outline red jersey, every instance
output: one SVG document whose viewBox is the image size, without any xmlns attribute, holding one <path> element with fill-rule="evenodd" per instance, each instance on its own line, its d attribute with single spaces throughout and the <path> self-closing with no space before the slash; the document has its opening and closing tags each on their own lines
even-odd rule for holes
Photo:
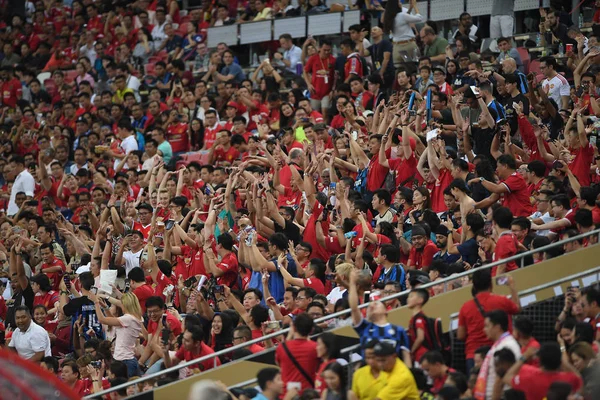
<svg viewBox="0 0 600 400">
<path fill-rule="evenodd" d="M 315 231 L 318 217 L 322 214 L 324 208 L 316 199 L 312 208 L 312 212 L 307 222 L 303 235 L 304 240 L 312 246 L 312 250 L 310 258 L 318 258 L 324 260 L 329 260 L 330 254 L 327 249 L 321 246 L 316 239 L 316 235 Z M 321 221 L 320 223 L 324 234 L 326 235 L 329 230 L 329 221 Z"/>
<path fill-rule="evenodd" d="M 313 277 L 311 278 L 303 279 L 304 286 L 313 288 L 317 293 L 318 294 L 325 295 L 327 294 L 323 283 L 320 279 Z"/>
<path fill-rule="evenodd" d="M 236 290 L 238 286 L 238 261 L 235 253 L 231 252 L 222 258 L 220 262 L 215 266 L 219 269 L 225 273 L 223 275 L 217 278 L 217 283 L 220 285 L 225 285 Z"/>
<path fill-rule="evenodd" d="M 400 158 L 387 160 L 390 167 L 390 171 L 394 171 L 396 179 L 396 186 L 402 185 L 408 187 L 412 187 L 414 179 L 410 179 L 415 177 L 417 174 L 417 167 L 418 161 L 413 152 L 410 158 L 406 159 Z"/>
<path fill-rule="evenodd" d="M 146 312 L 146 308 L 145 303 L 148 298 L 154 296 L 154 290 L 151 286 L 147 284 L 144 284 L 133 290 L 133 294 L 138 298 L 142 311 L 144 314 Z"/>
<path fill-rule="evenodd" d="M 218 122 L 214 128 L 205 127 L 204 142 L 204 148 L 206 149 L 210 149 L 214 144 L 216 140 L 217 133 L 221 131 L 222 127 Z"/>
<path fill-rule="evenodd" d="M 200 349 L 193 351 L 187 351 L 182 345 L 179 349 L 175 355 L 179 360 L 186 361 L 190 361 L 214 353 L 214 350 L 203 342 L 200 342 Z M 188 368 L 194 369 L 198 368 L 202 371 L 206 371 L 221 365 L 220 359 L 217 357 L 214 359 L 208 359 L 197 364 L 192 365 Z"/>
<path fill-rule="evenodd" d="M 240 159 L 240 152 L 232 146 L 226 150 L 221 146 L 216 148 L 214 152 L 214 159 L 215 165 L 219 165 L 223 163 L 232 164 L 236 160 Z"/>
<path fill-rule="evenodd" d="M 467 359 L 473 359 L 475 350 L 482 346 L 490 346 L 494 343 L 486 337 L 484 330 L 484 317 L 479 309 L 473 300 L 469 300 L 460 308 L 458 326 L 466 329 L 467 336 L 465 344 L 465 354 Z M 507 297 L 493 294 L 489 292 L 481 292 L 476 295 L 477 299 L 482 307 L 484 312 L 500 309 L 511 315 L 517 314 L 519 310 L 517 305 Z M 512 330 L 512 319 L 509 317 L 509 330 Z"/>
<path fill-rule="evenodd" d="M 509 231 L 506 231 L 502 233 L 498 239 L 493 257 L 494 262 L 505 259 L 512 256 L 516 255 L 517 251 L 517 240 L 513 233 Z M 509 272 L 518 269 L 515 260 L 506 263 L 505 272 Z M 492 276 L 496 276 L 497 272 L 497 266 L 492 267 Z"/>
<path fill-rule="evenodd" d="M 439 171 L 439 176 L 436 180 L 430 194 L 432 207 L 432 210 L 437 213 L 444 212 L 446 208 L 444 201 L 444 196 L 443 192 L 449 185 L 452 182 L 453 178 L 450 170 L 444 168 Z"/>
<path fill-rule="evenodd" d="M 300 392 L 313 387 L 312 383 L 306 380 L 290 359 L 282 345 L 285 345 L 308 376 L 313 377 L 316 375 L 320 362 L 316 349 L 317 343 L 307 339 L 293 339 L 285 342 L 276 348 L 275 359 L 281 370 L 282 379 L 284 383 L 284 393 L 281 395 L 285 396 L 288 382 L 297 382 L 301 384 L 301 388 Z"/>
<path fill-rule="evenodd" d="M 530 338 L 529 342 L 521 347 L 521 354 L 525 354 L 526 351 L 530 348 L 538 349 L 539 351 L 540 345 L 540 344 L 536 339 L 532 338 Z M 538 367 L 539 365 L 539 359 L 536 357 L 534 357 L 529 359 L 526 363 L 526 364 Z"/>
<path fill-rule="evenodd" d="M 423 313 L 419 313 L 411 317 L 409 324 L 408 335 L 412 344 L 417 338 L 417 330 L 421 329 L 424 331 L 425 339 L 423 343 L 416 349 L 412 356 L 415 361 L 419 362 L 422 356 L 430 350 L 424 345 L 429 342 L 429 335 L 427 322 Z"/>
<path fill-rule="evenodd" d="M 363 72 L 362 65 L 359 54 L 357 53 L 351 53 L 347 58 L 344 67 L 344 81 L 351 75 L 355 75 L 362 79 L 364 74 Z"/>
<path fill-rule="evenodd" d="M 546 398 L 550 386 L 553 382 L 562 381 L 570 384 L 572 389 L 571 393 L 578 392 L 584 383 L 581 378 L 572 372 L 554 371 L 544 371 L 536 367 L 528 365 L 523 365 L 516 376 L 513 379 L 511 383 L 512 388 L 524 392 L 526 400 L 542 400 Z"/>
<path fill-rule="evenodd" d="M 323 116 L 322 114 L 317 111 L 313 110 L 310 114 L 309 117 L 314 119 L 315 123 L 321 123 L 324 121 Z M 328 137 L 329 141 L 331 141 L 331 137 Z"/>
<path fill-rule="evenodd" d="M 283 207 L 287 206 L 288 207 L 299 206 L 302 199 L 302 191 L 295 191 L 288 187 L 286 187 L 284 193 L 279 195 L 278 200 L 278 207 Z"/>
<path fill-rule="evenodd" d="M 314 92 L 311 92 L 311 99 L 319 100 L 329 95 L 333 89 L 335 70 L 335 58 L 331 55 L 326 59 L 321 59 L 318 53 L 309 58 L 304 67 L 304 70 L 311 75 L 311 83 L 315 90 Z"/>
<path fill-rule="evenodd" d="M 59 297 L 58 293 L 52 290 L 44 295 L 41 294 L 41 292 L 36 293 L 34 299 L 33 303 L 34 307 L 38 305 L 44 305 L 48 311 L 49 310 L 54 308 L 55 303 L 59 302 Z"/>
<path fill-rule="evenodd" d="M 502 205 L 510 209 L 514 217 L 522 216 L 527 217 L 533 213 L 533 209 L 530 200 L 528 187 L 526 182 L 522 176 L 516 172 L 514 172 L 506 179 L 500 182 L 501 184 L 505 185 L 508 191 L 502 194 Z"/>
<path fill-rule="evenodd" d="M 589 142 L 587 146 L 582 146 L 578 149 L 574 149 L 570 148 L 569 150 L 572 156 L 574 157 L 568 166 L 569 168 L 577 178 L 581 186 L 590 186 L 591 181 L 590 174 L 590 167 L 593 161 L 594 155 L 594 148 Z"/>
<path fill-rule="evenodd" d="M 19 79 L 13 77 L 11 80 L 2 83 L 1 89 L 2 91 L 2 105 L 11 109 L 15 108 L 17 102 L 22 96 L 22 85 Z"/>
<path fill-rule="evenodd" d="M 149 224 L 145 226 L 140 222 L 134 222 L 132 226 L 132 230 L 135 231 L 141 232 L 144 238 L 144 243 L 147 243 L 149 235 L 152 226 L 153 225 Z"/>
<path fill-rule="evenodd" d="M 173 153 L 178 153 L 185 152 L 189 151 L 190 147 L 189 139 L 188 134 L 188 124 L 181 122 L 180 123 L 172 124 L 168 126 L 167 133 L 167 139 L 171 145 Z"/>
<path fill-rule="evenodd" d="M 194 249 L 189 246 L 185 245 L 181 246 L 181 250 L 186 264 L 190 266 L 190 263 L 186 261 L 189 260 L 191 263 L 191 268 L 188 277 L 194 275 L 207 275 L 204 263 L 204 254 L 203 249 Z"/>
<path fill-rule="evenodd" d="M 379 155 L 377 152 L 371 159 L 368 166 L 367 179 L 366 187 L 367 191 L 372 192 L 376 191 L 382 187 L 389 169 L 385 167 L 379 163 Z M 391 148 L 386 151 L 386 157 L 390 158 L 391 154 Z"/>
<path fill-rule="evenodd" d="M 59 289 L 60 281 L 63 275 L 66 271 L 66 267 L 64 263 L 59 258 L 54 257 L 50 263 L 43 263 L 41 267 L 42 271 L 45 269 L 52 267 L 60 266 L 61 270 L 57 272 L 45 273 L 48 277 L 52 286 L 53 290 L 58 291 Z"/>
</svg>

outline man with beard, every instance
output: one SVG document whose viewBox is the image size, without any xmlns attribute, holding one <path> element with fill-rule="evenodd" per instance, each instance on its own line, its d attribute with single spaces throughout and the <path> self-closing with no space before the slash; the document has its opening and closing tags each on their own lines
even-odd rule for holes
<svg viewBox="0 0 600 400">
<path fill-rule="evenodd" d="M 449 264 L 456 262 L 460 260 L 460 255 L 452 254 L 448 253 L 448 236 L 450 232 L 447 227 L 442 224 L 435 230 L 436 240 L 436 246 L 438 247 L 439 251 L 433 256 L 433 260 L 441 260 Z"/>
</svg>

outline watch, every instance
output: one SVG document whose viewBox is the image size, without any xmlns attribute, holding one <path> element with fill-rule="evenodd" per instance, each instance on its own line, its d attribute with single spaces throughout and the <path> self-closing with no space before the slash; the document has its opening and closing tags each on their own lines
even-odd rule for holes
<svg viewBox="0 0 600 400">
<path fill-rule="evenodd" d="M 480 182 L 486 181 L 485 180 L 485 178 L 483 177 L 479 177 Z"/>
</svg>

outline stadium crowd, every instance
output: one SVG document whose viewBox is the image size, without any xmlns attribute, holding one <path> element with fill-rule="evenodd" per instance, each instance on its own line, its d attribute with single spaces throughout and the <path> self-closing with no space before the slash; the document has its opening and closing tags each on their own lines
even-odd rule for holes
<svg viewBox="0 0 600 400">
<path fill-rule="evenodd" d="M 558 10 L 540 8 L 538 42 L 556 55 L 529 61 L 513 42 L 513 0 L 493 0 L 490 29 L 498 48 L 479 52 L 482 36 L 469 13 L 462 13 L 449 41 L 421 15 L 415 0 L 324 5 L 320 0 L 302 1 L 296 9 L 288 0 L 206 1 L 201 9 L 181 10 L 177 0 L 117 2 L 42 0 L 26 3 L 26 15 L 16 15 L 0 25 L 0 83 L 2 91 L 0 147 L 0 344 L 56 375 L 82 397 L 219 351 L 218 356 L 104 396 L 118 400 L 274 347 L 277 366 L 258 372 L 258 390 L 229 390 L 219 383 L 201 382 L 191 392 L 213 399 L 304 399 L 593 399 L 600 324 L 600 290 L 570 287 L 556 325 L 557 341 L 540 343 L 533 337 L 534 323 L 522 315 L 514 280 L 506 273 L 597 244 L 595 235 L 525 257 L 523 264 L 509 261 L 452 279 L 455 275 L 597 229 L 600 223 L 600 158 L 597 141 L 600 124 L 600 38 L 593 29 L 587 36 Z M 357 8 L 381 14 L 379 26 L 352 25 L 342 38 L 310 37 L 300 44 L 284 33 L 255 68 L 240 66 L 241 55 L 224 44 L 207 48 L 208 27 Z M 422 310 L 430 298 L 471 284 L 473 296 L 460 310 L 456 337 L 465 343 L 466 370 L 453 369 L 448 341 L 439 332 L 440 319 L 429 318 Z M 353 326 L 360 338 L 359 362 L 344 359 L 331 328 Z M 387 313 L 403 305 L 413 312 L 407 327 L 390 324 Z M 510 287 L 511 299 L 491 293 L 494 283 Z M 290 326 L 289 333 L 242 345 Z M 318 323 L 313 321 L 344 309 L 347 314 Z M 410 290 L 410 294 L 383 301 L 379 299 Z"/>
</svg>

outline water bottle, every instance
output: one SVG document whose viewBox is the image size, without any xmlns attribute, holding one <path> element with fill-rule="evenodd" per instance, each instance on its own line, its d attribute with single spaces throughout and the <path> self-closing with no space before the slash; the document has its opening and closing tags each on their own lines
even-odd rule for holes
<svg viewBox="0 0 600 400">
<path fill-rule="evenodd" d="M 253 53 L 252 59 L 252 63 L 251 66 L 253 67 L 257 67 L 259 66 L 258 57 L 257 53 Z"/>
<path fill-rule="evenodd" d="M 583 27 L 584 23 L 584 16 L 582 11 L 580 9 L 578 20 L 578 27 L 581 28 Z"/>
<path fill-rule="evenodd" d="M 296 74 L 300 76 L 302 75 L 303 70 L 303 66 L 301 62 L 298 62 L 296 65 Z"/>
<path fill-rule="evenodd" d="M 542 37 L 541 33 L 537 33 L 536 38 L 536 47 L 541 47 L 542 41 Z"/>
<path fill-rule="evenodd" d="M 560 42 L 558 48 L 558 54 L 561 56 L 565 55 L 564 54 L 564 46 L 562 42 Z"/>
<path fill-rule="evenodd" d="M 332 49 L 332 53 L 333 57 L 337 57 L 338 55 L 338 49 L 337 45 L 334 44 Z"/>
</svg>

